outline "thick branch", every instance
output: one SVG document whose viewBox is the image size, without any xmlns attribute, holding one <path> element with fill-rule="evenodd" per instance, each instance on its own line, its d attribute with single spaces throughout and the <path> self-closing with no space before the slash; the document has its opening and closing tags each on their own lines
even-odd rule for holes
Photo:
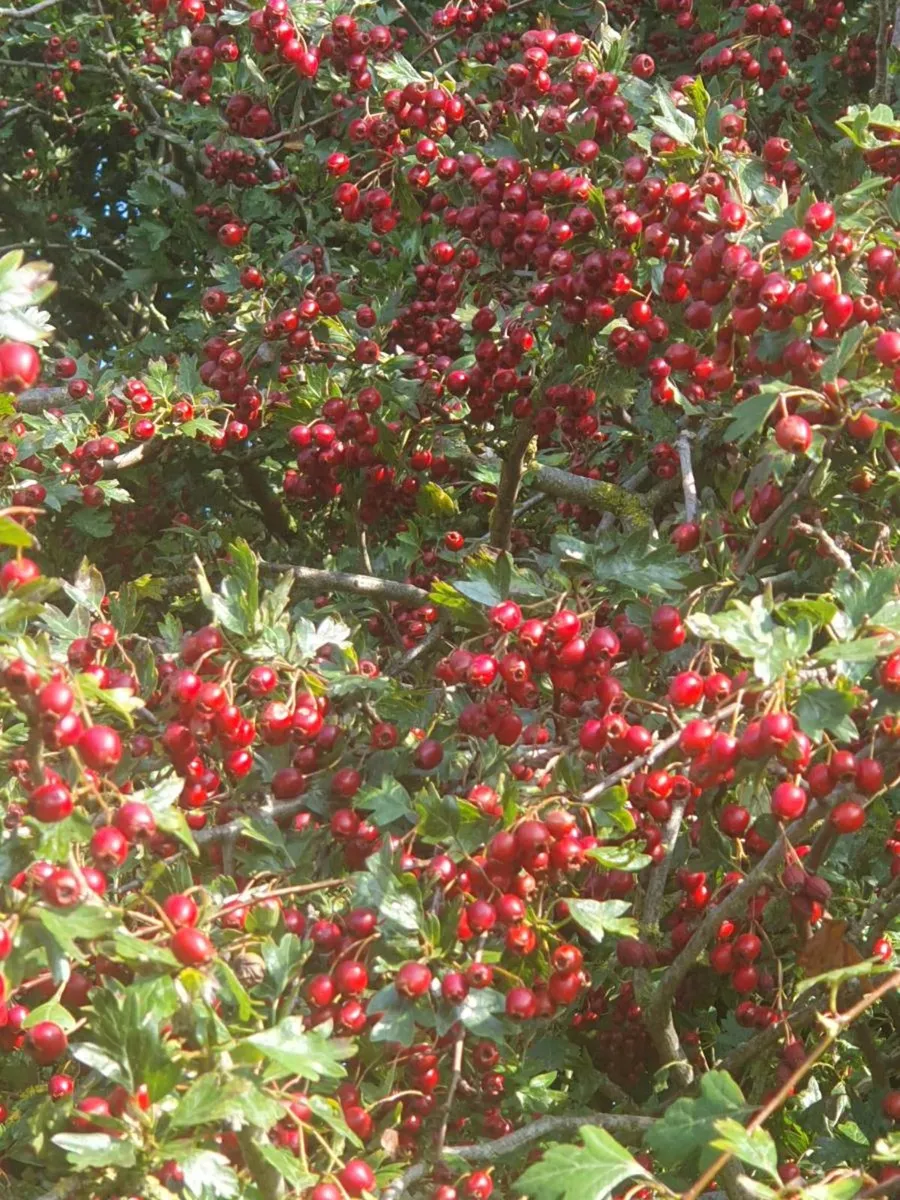
<svg viewBox="0 0 900 1200">
<path fill-rule="evenodd" d="M 16 406 L 19 411 L 30 414 L 41 414 L 49 409 L 56 408 L 63 410 L 72 410 L 78 407 L 77 403 L 70 398 L 66 387 L 55 387 L 39 387 L 22 391 L 16 398 Z"/>
<path fill-rule="evenodd" d="M 503 1157 L 523 1150 L 535 1142 L 551 1136 L 577 1132 L 583 1126 L 600 1126 L 625 1144 L 639 1144 L 654 1118 L 637 1116 L 599 1113 L 581 1115 L 544 1117 L 501 1138 L 468 1145 L 447 1147 L 441 1157 L 476 1164 L 492 1163 Z M 382 1191 L 380 1200 L 400 1200 L 408 1188 L 431 1170 L 432 1163 L 420 1162 L 411 1167 Z"/>
<path fill-rule="evenodd" d="M 819 816 L 818 812 L 813 811 L 781 833 L 763 857 L 738 886 L 718 904 L 711 907 L 685 947 L 664 973 L 648 1006 L 647 1021 L 650 1028 L 655 1023 L 662 1024 L 670 1018 L 672 1005 L 679 987 L 689 971 L 715 936 L 723 920 L 741 914 L 752 897 L 773 875 L 782 862 L 786 846 L 802 838 Z"/>
<path fill-rule="evenodd" d="M 498 551 L 509 551 L 515 506 L 525 469 L 525 460 L 533 435 L 531 422 L 523 421 L 518 425 L 506 449 L 497 496 L 491 519 L 490 542 Z"/>
<path fill-rule="evenodd" d="M 246 832 L 245 820 L 249 817 L 260 816 L 276 821 L 291 817 L 308 806 L 305 799 L 297 799 L 288 801 L 270 803 L 257 809 L 248 812 L 230 822 L 205 828 L 195 832 L 194 839 L 199 846 L 227 840 Z"/>
<path fill-rule="evenodd" d="M 685 430 L 680 433 L 677 442 L 679 456 L 685 507 L 685 521 L 689 523 L 695 522 L 699 511 L 699 505 L 691 455 L 691 439 L 689 431 Z"/>
<path fill-rule="evenodd" d="M 634 526 L 645 528 L 649 526 L 650 520 L 647 510 L 641 498 L 612 483 L 595 480 L 553 467 L 536 464 L 531 475 L 531 482 L 538 491 L 586 508 L 612 512 L 615 516 L 631 522 Z"/>
<path fill-rule="evenodd" d="M 410 584 L 365 575 L 311 568 L 291 564 L 262 562 L 261 566 L 267 570 L 291 572 L 300 583 L 311 589 L 326 592 L 347 592 L 369 597 L 375 600 L 388 600 L 410 607 L 419 607 L 427 601 L 428 593 L 423 589 Z"/>
</svg>

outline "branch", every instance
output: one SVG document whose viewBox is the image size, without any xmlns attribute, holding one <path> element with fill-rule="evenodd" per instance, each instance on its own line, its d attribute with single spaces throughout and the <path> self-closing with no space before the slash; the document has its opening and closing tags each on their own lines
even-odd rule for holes
<svg viewBox="0 0 900 1200">
<path fill-rule="evenodd" d="M 890 81 L 888 71 L 888 60 L 893 41 L 888 36 L 888 30 L 890 22 L 890 0 L 877 0 L 878 24 L 876 36 L 876 66 L 874 83 L 870 95 L 871 103 L 876 104 L 887 101 L 890 89 Z"/>
<path fill-rule="evenodd" d="M 824 528 L 818 519 L 810 525 L 796 517 L 792 523 L 792 528 L 805 535 L 816 538 L 825 550 L 829 557 L 833 559 L 844 569 L 854 576 L 858 576 L 849 554 L 841 548 L 828 532 Z"/>
<path fill-rule="evenodd" d="M 553 467 L 534 464 L 532 484 L 540 492 L 587 508 L 611 512 L 617 517 L 629 521 L 636 527 L 647 528 L 650 524 L 650 518 L 643 498 L 626 491 L 622 486 L 607 482 L 595 480 Z"/>
<path fill-rule="evenodd" d="M 270 803 L 248 812 L 230 822 L 198 830 L 194 834 L 194 839 L 198 846 L 227 840 L 246 832 L 245 818 L 256 816 L 263 816 L 275 822 L 294 815 L 307 807 L 306 799 L 300 799 Z"/>
<path fill-rule="evenodd" d="M 0 19 L 8 19 L 12 20 L 29 18 L 57 4 L 61 0 L 40 0 L 40 2 L 32 5 L 23 9 L 17 9 L 13 8 L 5 9 L 0 9 Z"/>
<path fill-rule="evenodd" d="M 766 1028 L 737 1047 L 716 1064 L 717 1068 L 734 1075 L 755 1059 L 759 1059 L 773 1047 L 784 1035 L 784 1025 L 780 1022 Z M 814 1000 L 795 1012 L 786 1015 L 785 1020 L 795 1032 L 805 1028 L 814 1022 L 820 1007 L 818 1000 Z"/>
<path fill-rule="evenodd" d="M 746 1128 L 748 1135 L 761 1127 L 770 1116 L 777 1111 L 815 1064 L 822 1057 L 843 1031 L 883 996 L 900 985 L 900 971 L 895 971 L 844 1013 L 838 1013 L 822 1019 L 826 1027 L 826 1035 L 806 1056 L 804 1060 L 756 1115 L 751 1119 Z M 683 1194 L 683 1200 L 698 1200 L 709 1184 L 721 1173 L 722 1169 L 733 1157 L 732 1151 L 725 1151 L 689 1190 Z"/>
<path fill-rule="evenodd" d="M 754 536 L 738 564 L 736 571 L 739 577 L 744 575 L 753 564 L 765 539 L 778 524 L 782 522 L 788 510 L 807 493 L 819 468 L 819 463 L 811 462 L 807 469 L 779 506 L 759 525 Z"/>
<path fill-rule="evenodd" d="M 289 540 L 294 533 L 291 519 L 284 505 L 270 487 L 265 473 L 258 463 L 241 458 L 235 460 L 235 465 L 248 492 L 261 512 L 268 531 L 284 542 Z"/>
<path fill-rule="evenodd" d="M 415 660 L 438 643 L 444 635 L 444 620 L 440 617 L 432 627 L 425 637 L 418 642 L 397 659 L 394 663 L 388 665 L 383 674 L 389 677 L 398 675 L 408 668 Z"/>
<path fill-rule="evenodd" d="M 447 1147 L 439 1160 L 452 1159 L 477 1164 L 491 1163 L 507 1155 L 523 1150 L 533 1143 L 551 1135 L 576 1132 L 583 1126 L 599 1126 L 627 1144 L 638 1144 L 653 1123 L 653 1118 L 618 1114 L 590 1113 L 582 1115 L 544 1117 L 499 1139 L 461 1146 Z M 380 1200 L 400 1200 L 407 1188 L 427 1174 L 434 1164 L 419 1161 L 381 1191 Z"/>
<path fill-rule="evenodd" d="M 678 437 L 677 444 L 681 470 L 686 522 L 695 523 L 698 514 L 699 505 L 691 455 L 691 436 L 688 430 L 683 430 Z"/>
<path fill-rule="evenodd" d="M 259 563 L 265 569 L 284 572 L 291 572 L 300 583 L 314 590 L 352 593 L 369 597 L 376 600 L 390 600 L 409 607 L 419 607 L 428 600 L 428 592 L 414 585 L 380 578 L 373 576 L 310 568 L 291 564 L 264 562 Z"/>
<path fill-rule="evenodd" d="M 67 387 L 41 387 L 24 390 L 16 398 L 16 406 L 19 411 L 33 415 L 40 414 L 51 408 L 59 408 L 65 410 L 72 410 L 78 407 L 78 403 L 72 400 L 68 393 Z"/>
<path fill-rule="evenodd" d="M 112 458 L 101 460 L 105 476 L 115 474 L 146 461 L 156 449 L 154 442 L 143 442 L 136 445 L 130 449 L 119 454 Z"/>
<path fill-rule="evenodd" d="M 590 803 L 622 781 L 659 759 L 678 743 L 682 731 L 678 730 L 655 745 L 643 755 L 636 758 L 605 777 L 602 782 L 588 789 L 582 796 L 582 801 Z M 736 701 L 721 709 L 710 718 L 711 720 L 720 719 L 732 715 L 739 707 Z"/>
<path fill-rule="evenodd" d="M 503 462 L 496 502 L 493 509 L 490 526 L 490 542 L 498 551 L 509 551 L 516 501 L 525 470 L 525 459 L 533 438 L 533 429 L 531 421 L 523 421 L 518 426 L 508 444 Z"/>
<path fill-rule="evenodd" d="M 647 1023 L 650 1028 L 655 1024 L 664 1024 L 671 1016 L 672 1005 L 679 987 L 692 966 L 696 963 L 708 944 L 714 939 L 723 920 L 740 914 L 748 901 L 775 872 L 782 860 L 786 846 L 804 836 L 821 814 L 814 810 L 782 832 L 762 858 L 738 886 L 717 905 L 711 906 L 685 947 L 666 970 L 648 1006 Z"/>
</svg>

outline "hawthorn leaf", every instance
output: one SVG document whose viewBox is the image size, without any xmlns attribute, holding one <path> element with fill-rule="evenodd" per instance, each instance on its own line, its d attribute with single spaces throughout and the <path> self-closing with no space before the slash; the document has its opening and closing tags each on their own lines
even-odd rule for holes
<svg viewBox="0 0 900 1200">
<path fill-rule="evenodd" d="M 348 1141 L 358 1149 L 363 1149 L 364 1144 L 358 1136 L 349 1128 L 343 1115 L 343 1111 L 337 1101 L 330 1097 L 312 1094 L 307 1096 L 307 1102 L 314 1115 L 342 1138 Z"/>
<path fill-rule="evenodd" d="M 188 1194 L 201 1200 L 211 1197 L 226 1199 L 240 1195 L 240 1183 L 237 1175 L 226 1156 L 218 1152 L 194 1146 L 185 1146 L 183 1150 L 177 1147 L 166 1147 L 166 1154 L 177 1162 L 184 1176 L 184 1187 Z"/>
<path fill-rule="evenodd" d="M 867 327 L 863 322 L 852 327 L 843 333 L 836 347 L 827 358 L 821 368 L 820 374 L 823 381 L 827 383 L 834 382 L 840 374 L 842 369 L 855 353 L 867 332 Z"/>
<path fill-rule="evenodd" d="M 127 1068 L 103 1047 L 87 1042 L 79 1042 L 69 1047 L 69 1051 L 75 1059 L 104 1077 L 115 1083 L 127 1087 L 131 1086 L 131 1078 Z"/>
<path fill-rule="evenodd" d="M 53 1136 L 51 1141 L 64 1151 L 70 1164 L 78 1171 L 112 1166 L 124 1169 L 134 1167 L 136 1160 L 135 1146 L 131 1140 L 124 1138 L 117 1138 L 106 1132 L 94 1132 L 92 1133 L 60 1133 Z"/>
<path fill-rule="evenodd" d="M 20 524 L 11 517 L 2 514 L 0 518 L 0 544 L 17 548 L 29 548 L 33 543 L 33 537 L 24 526 Z"/>
<path fill-rule="evenodd" d="M 628 1179 L 653 1177 L 604 1129 L 585 1126 L 579 1130 L 583 1142 L 582 1146 L 556 1145 L 548 1147 L 540 1160 L 529 1167 L 517 1181 L 516 1190 L 536 1200 L 605 1200 Z"/>
<path fill-rule="evenodd" d="M 416 1038 L 416 1027 L 415 1014 L 411 1005 L 399 1003 L 382 1011 L 377 1023 L 373 1027 L 370 1035 L 371 1041 L 394 1043 L 404 1047 L 412 1046 Z"/>
<path fill-rule="evenodd" d="M 263 1054 L 278 1069 L 277 1075 L 290 1074 L 302 1076 L 316 1083 L 320 1078 L 341 1079 L 347 1074 L 342 1061 L 356 1054 L 356 1045 L 351 1039 L 329 1038 L 314 1030 L 305 1030 L 303 1017 L 288 1017 L 269 1029 L 246 1038 L 241 1044 L 251 1046 Z"/>
<path fill-rule="evenodd" d="M 665 1169 L 670 1170 L 699 1161 L 699 1169 L 704 1170 L 717 1158 L 712 1142 L 717 1133 L 716 1122 L 725 1116 L 740 1120 L 753 1110 L 746 1103 L 738 1085 L 726 1071 L 713 1070 L 700 1077 L 700 1096 L 678 1098 L 667 1108 L 663 1117 L 651 1126 L 645 1135 L 645 1144 Z"/>
<path fill-rule="evenodd" d="M 380 828 L 402 819 L 415 820 L 415 814 L 412 808 L 409 792 L 397 779 L 384 774 L 377 786 L 362 789 L 354 799 L 354 807 L 371 813 L 375 824 Z"/>
<path fill-rule="evenodd" d="M 630 902 L 623 900 L 598 901 L 586 899 L 573 899 L 568 901 L 571 918 L 597 942 L 601 943 L 607 933 L 622 937 L 634 938 L 638 936 L 639 929 L 636 920 L 624 916 L 631 908 Z"/>
<path fill-rule="evenodd" d="M 502 1039 L 504 1034 L 504 1027 L 495 1015 L 504 1011 L 505 1005 L 504 997 L 492 988 L 471 989 L 465 999 L 458 1005 L 454 1006 L 456 1017 L 468 1031 L 482 1037 Z"/>
<path fill-rule="evenodd" d="M 263 1137 L 256 1144 L 256 1149 L 265 1161 L 275 1168 L 292 1189 L 300 1189 L 305 1190 L 318 1181 L 318 1176 L 310 1173 L 294 1155 L 287 1150 L 273 1144 Z"/>
<path fill-rule="evenodd" d="M 757 1128 L 751 1132 L 738 1121 L 729 1117 L 714 1122 L 714 1128 L 719 1136 L 709 1144 L 715 1149 L 728 1152 L 747 1164 L 764 1172 L 780 1185 L 781 1181 L 778 1171 L 778 1151 L 772 1136 L 764 1128 Z"/>
<path fill-rule="evenodd" d="M 778 400 L 779 395 L 791 386 L 783 381 L 776 381 L 765 386 L 755 395 L 743 401 L 735 408 L 732 420 L 725 430 L 723 436 L 723 441 L 742 443 L 761 431 Z"/>
<path fill-rule="evenodd" d="M 842 741 L 851 741 L 858 736 L 857 729 L 849 714 L 858 706 L 858 700 L 850 693 L 834 688 L 815 688 L 804 688 L 799 696 L 794 710 L 800 729 L 815 742 L 819 742 L 826 731 Z"/>
</svg>

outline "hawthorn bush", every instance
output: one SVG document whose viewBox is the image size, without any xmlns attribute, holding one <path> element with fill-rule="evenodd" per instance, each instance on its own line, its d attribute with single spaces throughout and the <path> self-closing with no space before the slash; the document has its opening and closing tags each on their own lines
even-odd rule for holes
<svg viewBox="0 0 900 1200">
<path fill-rule="evenodd" d="M 328 0 L 43 0 L 0 12 L 0 755 L 0 1193 L 21 1200 L 280 1200 L 604 1200 L 608 1197 L 844 1200 L 900 1195 L 900 812 L 900 405 L 900 134 L 887 0 L 575 5 L 549 0 L 374 3 Z"/>
</svg>

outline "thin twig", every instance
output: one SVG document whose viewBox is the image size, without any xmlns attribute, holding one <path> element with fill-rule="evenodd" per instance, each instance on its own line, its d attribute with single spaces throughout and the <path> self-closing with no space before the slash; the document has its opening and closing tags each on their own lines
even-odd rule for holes
<svg viewBox="0 0 900 1200">
<path fill-rule="evenodd" d="M 60 0 L 40 0 L 40 2 L 25 8 L 21 9 L 10 8 L 6 9 L 0 9 L 0 19 L 8 19 L 13 20 L 22 19 L 26 19 L 60 3 Z"/>
<path fill-rule="evenodd" d="M 434 647 L 442 638 L 445 632 L 443 620 L 439 618 L 423 639 L 410 648 L 393 663 L 389 664 L 384 673 L 388 677 L 399 675 L 421 656 Z"/>
<path fill-rule="evenodd" d="M 657 743 L 643 755 L 636 758 L 605 777 L 602 782 L 588 789 L 582 796 L 582 801 L 590 803 L 621 782 L 659 759 L 677 744 L 682 732 L 679 730 Z M 720 709 L 711 719 L 721 719 L 733 714 L 739 707 L 738 702 L 733 702 Z"/>
<path fill-rule="evenodd" d="M 292 564 L 266 562 L 259 563 L 265 570 L 291 572 L 299 582 L 311 588 L 325 592 L 349 592 L 375 599 L 390 600 L 409 607 L 419 607 L 427 601 L 429 592 L 411 584 L 365 575 L 310 568 Z"/>
<path fill-rule="evenodd" d="M 778 1110 L 816 1063 L 827 1051 L 840 1034 L 884 995 L 900 985 L 900 971 L 895 971 L 842 1015 L 838 1013 L 826 1019 L 826 1036 L 808 1053 L 802 1062 L 763 1107 L 750 1121 L 745 1130 L 749 1136 Z M 725 1166 L 733 1157 L 731 1150 L 723 1152 L 691 1188 L 683 1194 L 682 1200 L 697 1200 Z"/>
<path fill-rule="evenodd" d="M 830 557 L 836 561 L 840 566 L 854 576 L 858 576 L 849 554 L 839 546 L 832 536 L 826 531 L 818 519 L 810 525 L 796 517 L 792 523 L 792 528 L 805 535 L 816 538 Z"/>
<path fill-rule="evenodd" d="M 743 576 L 753 564 L 765 539 L 784 518 L 789 509 L 807 494 L 820 465 L 812 461 L 802 476 L 776 509 L 759 525 L 750 543 L 738 564 L 736 571 L 738 576 Z"/>
</svg>

